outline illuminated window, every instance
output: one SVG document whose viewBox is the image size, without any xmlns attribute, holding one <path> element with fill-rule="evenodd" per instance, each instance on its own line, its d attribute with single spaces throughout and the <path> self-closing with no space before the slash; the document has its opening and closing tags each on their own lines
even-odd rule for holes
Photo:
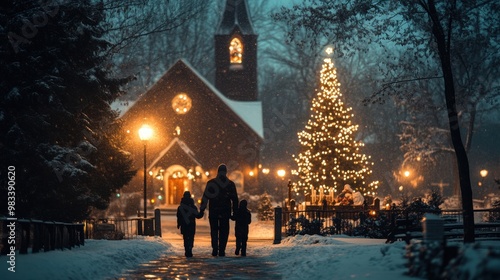
<svg viewBox="0 0 500 280">
<path fill-rule="evenodd" d="M 230 43 L 229 52 L 230 50 L 230 62 L 233 64 L 240 64 L 242 63 L 243 49 L 243 45 L 241 41 L 237 38 L 233 38 Z"/>
<path fill-rule="evenodd" d="M 192 106 L 192 102 L 190 97 L 185 93 L 178 93 L 172 100 L 172 107 L 177 114 L 185 114 L 190 110 Z"/>
</svg>

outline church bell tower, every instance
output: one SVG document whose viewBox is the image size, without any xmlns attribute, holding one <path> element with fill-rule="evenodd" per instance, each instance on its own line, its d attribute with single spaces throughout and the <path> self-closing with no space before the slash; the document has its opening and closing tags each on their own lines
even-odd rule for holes
<svg viewBox="0 0 500 280">
<path fill-rule="evenodd" d="M 215 36 L 215 55 L 216 69 L 215 86 L 219 90 L 227 97 L 233 100 L 244 101 L 256 101 L 258 97 L 257 82 L 257 36 L 254 31 L 248 11 L 247 0 L 227 0 L 223 16 Z"/>
</svg>

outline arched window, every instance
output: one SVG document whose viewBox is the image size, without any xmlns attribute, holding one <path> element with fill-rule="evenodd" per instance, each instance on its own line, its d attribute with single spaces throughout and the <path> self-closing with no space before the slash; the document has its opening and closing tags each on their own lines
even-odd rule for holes
<svg viewBox="0 0 500 280">
<path fill-rule="evenodd" d="M 242 42 L 236 37 L 231 40 L 229 48 L 230 58 L 230 63 L 233 64 L 241 64 L 242 62 L 243 52 L 244 48 Z"/>
</svg>

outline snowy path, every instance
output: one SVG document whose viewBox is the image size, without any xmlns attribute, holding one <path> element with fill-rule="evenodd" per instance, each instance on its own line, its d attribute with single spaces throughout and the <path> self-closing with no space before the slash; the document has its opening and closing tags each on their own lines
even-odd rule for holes
<svg viewBox="0 0 500 280">
<path fill-rule="evenodd" d="M 118 279 L 122 280 L 129 279 L 281 279 L 281 276 L 276 271 L 276 264 L 268 261 L 261 256 L 254 255 L 245 257 L 235 256 L 233 246 L 228 246 L 226 253 L 226 257 L 211 257 L 211 248 L 209 242 L 205 241 L 201 244 L 195 245 L 193 258 L 187 258 L 183 256 L 182 240 L 169 240 L 173 246 L 173 252 L 164 255 L 160 258 L 141 265 L 138 269 L 131 270 L 113 279 Z M 258 242 L 252 242 L 251 246 L 256 246 Z"/>
<path fill-rule="evenodd" d="M 184 252 L 182 236 L 176 231 L 172 231 L 175 229 L 175 219 L 172 217 L 164 217 L 162 220 L 162 231 L 165 233 L 163 238 L 169 242 L 172 246 L 171 250 L 159 258 L 140 265 L 135 269 L 129 270 L 122 274 L 111 279 L 129 280 L 127 279 L 282 279 L 277 271 L 275 262 L 268 260 L 267 255 L 257 255 L 253 254 L 257 248 L 262 248 L 273 243 L 271 239 L 250 239 L 248 245 L 248 257 L 242 257 L 234 255 L 235 245 L 234 235 L 230 235 L 226 251 L 226 257 L 215 257 L 211 256 L 212 249 L 210 243 L 208 220 L 201 220 L 197 221 L 197 232 L 195 238 L 195 246 L 193 249 L 194 258 L 188 258 L 184 257 Z"/>
</svg>

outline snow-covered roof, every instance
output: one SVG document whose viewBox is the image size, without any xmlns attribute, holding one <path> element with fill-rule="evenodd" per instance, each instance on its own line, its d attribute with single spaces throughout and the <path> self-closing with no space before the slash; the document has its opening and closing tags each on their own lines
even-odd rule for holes
<svg viewBox="0 0 500 280">
<path fill-rule="evenodd" d="M 159 154 L 150 165 L 147 169 L 147 170 L 151 170 L 154 166 L 156 166 L 157 162 L 160 161 L 163 156 L 172 148 L 174 144 L 178 144 L 183 151 L 184 151 L 186 155 L 188 155 L 190 159 L 194 161 L 198 166 L 202 166 L 196 158 L 194 152 L 188 147 L 186 143 L 179 139 L 179 138 L 175 137 L 164 150 L 159 153 Z"/>
<path fill-rule="evenodd" d="M 253 130 L 260 137 L 264 140 L 263 114 L 261 101 L 238 101 L 232 100 L 223 95 L 220 91 L 207 80 L 192 66 L 185 59 L 179 59 L 214 93 Z"/>
<path fill-rule="evenodd" d="M 193 73 L 222 101 L 246 124 L 262 139 L 264 139 L 263 114 L 262 105 L 262 101 L 237 101 L 229 99 L 225 96 L 193 67 L 190 63 L 183 59 L 179 59 L 174 65 L 180 61 Z M 116 101 L 110 106 L 114 109 L 120 111 L 120 117 L 124 115 L 137 101 Z M 173 66 L 166 71 L 168 73 Z M 144 96 L 143 94 L 138 100 Z"/>
</svg>

